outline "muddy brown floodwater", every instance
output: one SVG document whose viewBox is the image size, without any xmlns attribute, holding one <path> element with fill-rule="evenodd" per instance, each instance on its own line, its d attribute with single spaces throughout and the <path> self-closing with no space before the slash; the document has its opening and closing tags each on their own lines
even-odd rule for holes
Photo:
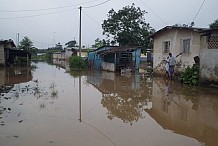
<svg viewBox="0 0 218 146">
<path fill-rule="evenodd" d="M 1 85 L 0 106 L 0 146 L 205 146 L 218 146 L 218 90 L 202 87 L 193 87 L 174 82 L 166 81 L 161 78 L 155 77 L 151 78 L 139 73 L 123 76 L 108 72 L 69 72 L 69 69 L 58 66 L 40 62 L 32 64 L 37 67 L 32 69 L 22 68 L 0 69 L 0 81 Z"/>
</svg>

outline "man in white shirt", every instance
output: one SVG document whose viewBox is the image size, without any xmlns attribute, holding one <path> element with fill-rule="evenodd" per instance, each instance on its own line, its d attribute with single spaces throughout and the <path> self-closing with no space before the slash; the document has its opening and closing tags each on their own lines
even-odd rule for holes
<svg viewBox="0 0 218 146">
<path fill-rule="evenodd" d="M 169 75 L 171 80 L 174 73 L 174 68 L 176 64 L 176 59 L 178 56 L 182 54 L 183 53 L 178 54 L 176 57 L 172 56 L 172 53 L 169 53 L 168 64 L 169 62 Z"/>
</svg>

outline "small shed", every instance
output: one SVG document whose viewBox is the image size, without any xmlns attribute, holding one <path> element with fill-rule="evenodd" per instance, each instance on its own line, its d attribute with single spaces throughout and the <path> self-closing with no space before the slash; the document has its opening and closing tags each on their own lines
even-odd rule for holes
<svg viewBox="0 0 218 146">
<path fill-rule="evenodd" d="M 10 40 L 0 40 L 0 66 L 9 66 L 13 64 L 14 64 L 16 56 L 17 57 L 24 57 L 28 59 L 29 61 L 31 58 L 31 53 L 28 51 L 22 50 L 18 50 L 15 45 L 13 41 L 14 40 L 8 39 Z"/>
<path fill-rule="evenodd" d="M 140 61 L 141 49 L 140 47 L 131 47 L 123 46 L 125 47 L 115 46 L 104 46 L 88 53 L 88 65 L 90 69 L 100 70 L 113 71 L 111 72 L 119 71 L 122 69 L 126 69 L 128 68 L 132 70 L 133 71 L 140 69 L 139 68 Z"/>
</svg>

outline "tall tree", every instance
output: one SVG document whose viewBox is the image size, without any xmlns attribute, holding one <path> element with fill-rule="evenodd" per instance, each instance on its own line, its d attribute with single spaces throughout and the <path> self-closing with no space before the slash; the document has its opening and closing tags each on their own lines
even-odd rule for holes
<svg viewBox="0 0 218 146">
<path fill-rule="evenodd" d="M 68 42 L 64 45 L 67 47 L 75 47 L 77 43 L 76 40 L 72 40 Z"/>
<path fill-rule="evenodd" d="M 111 43 L 119 43 L 120 46 L 128 45 L 131 46 L 143 46 L 147 48 L 152 46 L 150 45 L 152 45 L 150 40 L 148 36 L 155 31 L 151 28 L 149 23 L 146 23 L 145 20 L 144 15 L 147 13 L 139 8 L 140 7 L 136 8 L 134 4 L 131 5 L 133 6 L 127 6 L 117 12 L 112 9 L 108 12 L 108 19 L 103 21 L 102 27 L 103 29 L 103 34 L 107 36 L 108 38 L 112 38 Z"/>
<path fill-rule="evenodd" d="M 216 19 L 213 23 L 209 24 L 209 27 L 212 28 L 218 28 L 218 19 Z"/>
<path fill-rule="evenodd" d="M 17 47 L 20 49 L 30 51 L 31 50 L 33 46 L 33 43 L 26 35 L 21 41 L 19 46 Z"/>
<path fill-rule="evenodd" d="M 104 40 L 106 39 L 100 40 L 98 37 L 95 41 L 95 44 L 91 46 L 94 48 L 98 48 L 106 45 L 106 46 L 110 45 L 110 44 L 109 40 Z"/>
</svg>

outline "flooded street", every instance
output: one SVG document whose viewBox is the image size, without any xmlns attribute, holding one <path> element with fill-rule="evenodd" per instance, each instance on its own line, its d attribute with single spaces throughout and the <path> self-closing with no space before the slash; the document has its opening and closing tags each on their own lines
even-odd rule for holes
<svg viewBox="0 0 218 146">
<path fill-rule="evenodd" d="M 0 81 L 1 85 L 6 85 L 0 96 L 0 146 L 103 146 L 218 146 L 218 90 L 204 87 L 194 87 L 185 85 L 175 82 L 166 81 L 161 78 L 156 77 L 152 78 L 136 73 L 129 76 L 124 76 L 109 72 L 73 72 L 55 65 L 40 62 L 31 64 L 37 67 L 33 69 L 22 68 L 10 69 L 0 69 Z"/>
</svg>

